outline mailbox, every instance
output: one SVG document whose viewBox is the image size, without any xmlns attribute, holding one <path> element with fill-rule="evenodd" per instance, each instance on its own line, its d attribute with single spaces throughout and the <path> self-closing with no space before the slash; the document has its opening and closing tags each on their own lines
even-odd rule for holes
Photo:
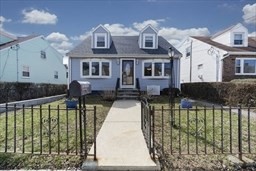
<svg viewBox="0 0 256 171">
<path fill-rule="evenodd" d="M 79 81 L 76 80 L 72 81 L 69 85 L 69 95 L 72 97 L 78 97 L 83 96 L 87 94 L 90 94 L 91 92 L 91 86 L 90 82 L 83 81 Z"/>
</svg>

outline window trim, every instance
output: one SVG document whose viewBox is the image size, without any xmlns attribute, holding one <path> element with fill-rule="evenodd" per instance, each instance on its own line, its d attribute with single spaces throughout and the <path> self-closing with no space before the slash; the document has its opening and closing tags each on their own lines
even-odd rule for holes
<svg viewBox="0 0 256 171">
<path fill-rule="evenodd" d="M 59 77 L 58 78 L 59 74 L 58 76 L 58 71 L 54 71 L 54 79 L 58 79 Z"/>
<path fill-rule="evenodd" d="M 107 33 L 95 33 L 94 42 L 94 48 L 100 48 L 98 49 L 103 48 L 107 48 Z M 98 37 L 104 37 L 105 46 L 103 47 L 98 47 L 97 44 Z"/>
<path fill-rule="evenodd" d="M 103 59 L 85 59 L 80 61 L 80 77 L 83 78 L 111 78 L 112 76 L 112 62 L 111 60 Z M 102 63 L 104 62 L 108 62 L 109 64 L 109 76 L 102 75 Z M 92 75 L 92 63 L 94 62 L 98 62 L 99 64 L 99 75 Z M 83 74 L 83 64 L 84 62 L 88 62 L 89 64 L 89 75 L 85 76 Z"/>
<path fill-rule="evenodd" d="M 232 42 L 233 46 L 239 47 L 240 46 L 244 46 L 245 40 L 245 33 L 241 32 L 234 32 L 233 35 L 233 41 Z M 235 44 L 235 39 L 236 41 L 235 36 L 235 35 L 239 35 L 238 34 L 242 36 L 242 44 Z"/>
<path fill-rule="evenodd" d="M 41 59 L 46 59 L 46 51 L 42 50 L 41 49 L 40 54 Z"/>
<path fill-rule="evenodd" d="M 154 34 L 144 33 L 143 36 L 143 46 L 142 44 L 143 49 L 155 49 L 156 41 L 156 35 Z M 152 47 L 146 47 L 145 45 L 146 41 L 146 37 L 148 36 L 152 36 L 153 38 L 153 42 Z"/>
<path fill-rule="evenodd" d="M 30 78 L 30 66 L 26 65 L 23 65 L 22 68 L 22 78 Z M 28 71 L 24 71 L 24 67 L 27 67 L 28 69 L 29 76 L 25 76 L 24 77 L 23 72 L 27 72 Z"/>
<path fill-rule="evenodd" d="M 244 61 L 247 60 L 254 60 L 256 63 L 256 58 L 236 58 L 235 61 L 235 75 L 256 75 L 256 64 L 255 67 L 255 73 L 244 73 Z M 240 60 L 240 73 L 236 73 L 236 61 L 239 60 Z"/>
<path fill-rule="evenodd" d="M 170 61 L 166 59 L 159 60 L 155 60 L 153 59 L 151 60 L 146 60 L 142 61 L 142 78 L 145 79 L 169 79 L 169 76 L 164 76 L 165 71 L 165 67 L 164 64 L 166 63 L 170 64 Z M 145 63 L 151 63 L 152 65 L 152 69 L 151 76 L 145 76 L 145 72 L 144 67 L 145 67 Z M 161 71 L 162 71 L 161 76 L 155 76 L 155 63 L 161 63 L 161 68 L 162 66 Z"/>
<path fill-rule="evenodd" d="M 189 46 L 185 48 L 185 54 L 186 58 L 189 58 L 191 55 L 191 46 Z"/>
</svg>

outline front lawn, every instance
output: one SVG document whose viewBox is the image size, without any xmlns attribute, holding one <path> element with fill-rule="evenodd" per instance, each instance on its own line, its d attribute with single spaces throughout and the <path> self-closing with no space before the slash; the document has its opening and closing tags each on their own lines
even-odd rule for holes
<svg viewBox="0 0 256 171">
<path fill-rule="evenodd" d="M 19 110 L 16 112 L 8 112 L 7 127 L 6 126 L 6 114 L 4 113 L 0 114 L 0 129 L 2 130 L 0 133 L 0 151 L 4 152 L 6 149 L 7 153 L 0 153 L 0 169 L 71 169 L 80 168 L 83 158 L 80 157 L 80 143 L 79 120 L 79 110 L 67 110 L 64 102 L 65 98 L 61 100 L 40 106 L 31 107 Z M 86 118 L 87 124 L 86 129 L 87 141 L 87 152 L 89 149 L 93 142 L 93 113 L 94 106 L 96 106 L 97 120 L 97 132 L 99 131 L 112 104 L 112 102 L 102 100 L 101 96 L 95 95 L 86 97 Z M 27 154 L 19 154 L 23 152 Z M 44 155 L 37 155 L 41 153 Z M 7 129 L 7 135 L 6 132 L 6 127 Z M 49 125 L 49 120 L 51 121 Z M 82 150 L 84 153 L 84 148 Z M 59 153 L 62 155 L 57 155 Z"/>
</svg>

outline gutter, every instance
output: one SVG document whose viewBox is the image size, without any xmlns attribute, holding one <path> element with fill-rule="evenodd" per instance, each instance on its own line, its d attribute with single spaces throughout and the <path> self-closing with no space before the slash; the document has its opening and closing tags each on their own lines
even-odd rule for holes
<svg viewBox="0 0 256 171">
<path fill-rule="evenodd" d="M 227 57 L 231 55 L 235 55 L 248 56 L 248 55 L 252 56 L 256 56 L 256 52 L 226 52 L 228 53 L 224 54 L 222 60 Z"/>
</svg>

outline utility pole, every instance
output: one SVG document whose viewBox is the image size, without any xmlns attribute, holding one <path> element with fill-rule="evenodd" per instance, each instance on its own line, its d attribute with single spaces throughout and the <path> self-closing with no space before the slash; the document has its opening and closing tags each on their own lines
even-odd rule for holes
<svg viewBox="0 0 256 171">
<path fill-rule="evenodd" d="M 18 83 L 19 79 L 19 62 L 18 55 L 18 51 L 20 47 L 19 44 L 15 44 L 17 45 L 11 46 L 11 47 L 12 50 L 16 51 L 16 65 L 17 75 L 15 76 L 17 76 L 16 80 Z"/>
</svg>

